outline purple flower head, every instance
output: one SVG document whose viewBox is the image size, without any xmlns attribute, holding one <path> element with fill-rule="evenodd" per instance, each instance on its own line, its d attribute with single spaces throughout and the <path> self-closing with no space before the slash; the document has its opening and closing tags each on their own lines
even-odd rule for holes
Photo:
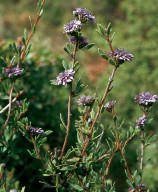
<svg viewBox="0 0 158 192">
<path fill-rule="evenodd" d="M 84 47 L 89 44 L 89 42 L 86 37 L 82 36 L 79 36 L 77 40 L 78 44 L 77 47 L 80 49 Z M 70 42 L 73 44 L 77 43 L 76 42 L 76 38 L 77 37 L 73 36 L 70 38 Z"/>
<path fill-rule="evenodd" d="M 16 77 L 21 76 L 24 70 L 24 69 L 17 67 L 11 67 L 9 68 L 5 68 L 5 72 L 6 74 L 9 78 L 12 77 Z"/>
<path fill-rule="evenodd" d="M 137 95 L 136 95 L 134 99 L 137 104 L 141 106 L 146 107 L 148 108 L 152 106 L 154 102 L 155 103 L 158 99 L 158 96 L 156 95 L 151 94 L 153 93 L 148 92 L 145 92 L 141 93 Z"/>
<path fill-rule="evenodd" d="M 106 111 L 107 110 L 109 112 L 111 112 L 115 105 L 116 101 L 114 100 L 110 100 L 112 101 L 107 102 L 104 107 Z"/>
<path fill-rule="evenodd" d="M 144 184 L 139 184 L 135 187 L 137 188 L 130 187 L 128 190 L 128 192 L 147 192 L 147 189 Z"/>
<path fill-rule="evenodd" d="M 147 122 L 147 118 L 144 116 L 140 117 L 136 122 L 136 128 L 143 129 L 143 128 L 146 124 Z"/>
<path fill-rule="evenodd" d="M 73 11 L 73 15 L 79 20 L 83 23 L 87 23 L 85 22 L 90 21 L 94 22 L 95 20 L 95 18 L 92 13 L 85 8 L 77 8 L 75 9 L 77 10 Z"/>
<path fill-rule="evenodd" d="M 134 192 L 136 190 L 132 187 L 131 186 L 128 190 L 128 192 Z"/>
<path fill-rule="evenodd" d="M 132 60 L 134 56 L 130 53 L 129 53 L 123 49 L 117 49 L 113 51 L 113 55 L 111 51 L 110 55 L 114 57 L 119 65 L 122 64 L 127 61 L 131 61 Z"/>
<path fill-rule="evenodd" d="M 81 21 L 77 20 L 73 20 L 71 21 L 67 24 L 64 25 L 64 32 L 68 34 L 69 35 L 74 35 L 75 33 L 80 31 L 82 27 Z"/>
<path fill-rule="evenodd" d="M 79 104 L 77 105 L 87 106 L 91 106 L 94 102 L 95 98 L 92 96 L 86 96 L 84 95 L 80 97 L 77 102 Z"/>
<path fill-rule="evenodd" d="M 73 81 L 74 77 L 75 71 L 72 70 L 74 69 L 68 69 L 70 70 L 66 70 L 58 75 L 56 81 L 57 85 L 67 85 Z"/>
<path fill-rule="evenodd" d="M 44 134 L 44 130 L 42 128 L 30 127 L 29 126 L 29 130 L 32 136 L 41 135 L 42 134 L 43 135 Z"/>
</svg>

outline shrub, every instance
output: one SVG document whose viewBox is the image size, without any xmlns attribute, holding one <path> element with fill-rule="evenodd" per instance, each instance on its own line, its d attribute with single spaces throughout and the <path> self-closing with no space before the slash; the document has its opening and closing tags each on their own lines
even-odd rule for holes
<svg viewBox="0 0 158 192">
<path fill-rule="evenodd" d="M 23 37 L 18 39 L 16 43 L 9 44 L 9 50 L 2 52 L 1 63 L 1 82 L 0 89 L 1 107 L 0 112 L 2 115 L 0 121 L 2 125 L 0 132 L 0 177 L 1 191 L 15 191 L 24 186 L 20 174 L 27 179 L 29 184 L 25 181 L 26 191 L 46 191 L 55 189 L 57 191 L 103 191 L 110 192 L 119 191 L 125 191 L 128 187 L 130 192 L 145 191 L 149 191 L 148 187 L 144 181 L 144 168 L 149 159 L 145 153 L 147 148 L 150 144 L 155 142 L 156 137 L 155 133 L 148 129 L 148 125 L 152 122 L 150 116 L 152 107 L 158 99 L 157 95 L 147 91 L 136 94 L 134 98 L 135 106 L 139 106 L 142 113 L 138 119 L 133 123 L 120 121 L 116 106 L 119 93 L 115 99 L 107 100 L 114 88 L 113 83 L 118 70 L 120 70 L 125 66 L 127 67 L 134 57 L 131 53 L 123 49 L 113 47 L 113 43 L 114 35 L 111 24 L 104 28 L 101 24 L 97 24 L 97 29 L 98 35 L 108 46 L 108 50 L 104 51 L 98 48 L 98 53 L 112 68 L 112 72 L 103 88 L 103 92 L 102 96 L 97 90 L 92 94 L 88 94 L 87 85 L 84 85 L 78 74 L 80 67 L 80 63 L 76 58 L 78 52 L 87 50 L 95 46 L 83 34 L 82 29 L 90 24 L 95 25 L 95 17 L 88 9 L 78 8 L 73 11 L 74 19 L 64 25 L 64 32 L 68 38 L 68 42 L 63 50 L 68 54 L 70 61 L 62 60 L 57 61 L 63 65 L 59 68 L 48 64 L 38 67 L 33 60 L 28 58 L 31 47 L 30 43 L 35 32 L 38 23 L 43 13 L 43 8 L 45 1 L 38 0 L 38 10 L 34 23 L 30 19 L 31 27 L 30 33 L 25 28 Z M 119 186 L 117 182 L 115 187 L 115 177 L 114 162 L 119 159 L 121 168 L 121 180 L 126 180 L 127 184 L 124 186 Z M 138 166 L 131 166 L 128 159 L 130 152 L 129 144 L 135 140 L 137 144 L 137 158 L 134 163 Z M 51 84 L 61 97 L 55 93 L 51 94 L 52 89 L 51 85 L 47 90 L 44 86 L 50 77 L 52 76 Z M 25 170 L 22 171 L 21 164 L 27 169 L 29 168 L 35 176 L 29 175 L 25 176 Z M 40 185 L 36 188 L 30 188 L 31 183 L 37 183 L 39 179 Z M 48 97 L 52 97 L 55 101 L 52 108 L 52 103 L 47 102 Z M 58 121 L 54 125 L 59 127 L 53 132 L 52 126 L 54 121 Z M 35 113 L 39 113 L 38 120 L 31 117 Z M 47 127 L 41 129 L 43 120 L 46 123 Z M 25 159 L 21 160 L 22 155 L 30 157 Z M 20 190 L 25 192 L 25 186 Z M 65 134 L 63 138 L 59 132 Z M 55 71 L 59 75 L 54 76 Z M 61 137 L 57 142 L 57 136 Z M 67 106 L 67 113 L 64 112 Z M 30 99 L 30 104 L 26 100 Z M 57 90 L 61 88 L 61 92 Z M 66 105 L 66 101 L 68 97 L 68 101 Z M 29 162 L 30 166 L 26 166 Z"/>
</svg>

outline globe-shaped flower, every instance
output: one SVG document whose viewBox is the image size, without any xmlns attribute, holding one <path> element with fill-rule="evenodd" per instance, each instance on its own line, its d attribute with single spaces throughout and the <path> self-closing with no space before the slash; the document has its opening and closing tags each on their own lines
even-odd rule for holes
<svg viewBox="0 0 158 192">
<path fill-rule="evenodd" d="M 137 104 L 141 106 L 149 108 L 150 107 L 158 100 L 158 96 L 156 95 L 151 94 L 153 93 L 148 92 L 144 92 L 142 93 L 141 93 L 137 95 L 136 95 L 134 99 Z"/>
<path fill-rule="evenodd" d="M 73 20 L 71 21 L 67 24 L 64 25 L 64 32 L 68 34 L 69 35 L 75 35 L 75 33 L 80 31 L 82 27 L 81 21 L 77 20 Z"/>
<path fill-rule="evenodd" d="M 66 70 L 58 75 L 56 81 L 57 85 L 67 85 L 73 81 L 74 77 L 75 71 L 72 70 L 74 69 L 68 69 L 70 70 Z"/>
<path fill-rule="evenodd" d="M 91 96 L 86 96 L 84 95 L 80 97 L 77 102 L 79 104 L 77 105 L 87 106 L 91 106 L 94 102 L 95 98 Z"/>
<path fill-rule="evenodd" d="M 78 43 L 77 48 L 81 49 L 82 48 L 86 46 L 86 44 L 87 46 L 89 42 L 86 37 L 83 36 L 79 36 L 77 40 L 76 38 L 78 37 L 73 36 L 70 38 L 70 42 L 73 44 L 75 44 L 77 42 Z"/>
<path fill-rule="evenodd" d="M 44 130 L 41 128 L 33 127 L 29 127 L 29 130 L 32 136 L 34 136 L 42 134 L 43 135 L 44 134 Z"/>
<path fill-rule="evenodd" d="M 17 67 L 7 67 L 9 68 L 5 68 L 5 72 L 6 76 L 10 78 L 11 77 L 17 77 L 21 76 L 24 70 L 24 69 Z"/>
<path fill-rule="evenodd" d="M 104 107 L 106 111 L 111 112 L 115 105 L 116 101 L 114 100 L 107 102 Z"/>
<path fill-rule="evenodd" d="M 147 122 L 147 118 L 144 116 L 140 117 L 136 122 L 136 128 L 138 128 L 143 129 L 143 128 L 146 124 Z"/>
<path fill-rule="evenodd" d="M 92 13 L 85 8 L 75 8 L 77 9 L 73 11 L 73 15 L 79 20 L 83 23 L 88 22 L 86 21 L 90 21 L 94 22 L 95 20 L 95 18 Z"/>
<path fill-rule="evenodd" d="M 114 57 L 119 65 L 122 64 L 127 61 L 131 61 L 132 60 L 134 56 L 130 53 L 129 53 L 123 49 L 117 49 L 113 51 L 113 54 L 111 51 L 110 55 Z"/>
</svg>

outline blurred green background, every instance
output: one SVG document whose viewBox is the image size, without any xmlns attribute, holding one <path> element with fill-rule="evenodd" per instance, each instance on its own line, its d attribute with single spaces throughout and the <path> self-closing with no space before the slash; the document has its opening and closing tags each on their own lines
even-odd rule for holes
<svg viewBox="0 0 158 192">
<path fill-rule="evenodd" d="M 113 29 L 116 33 L 114 40 L 114 48 L 124 48 L 134 55 L 134 61 L 121 66 L 116 76 L 113 89 L 108 98 L 117 100 L 117 112 L 119 121 L 125 120 L 124 127 L 125 130 L 129 128 L 128 123 L 134 124 L 136 119 L 142 115 L 140 109 L 133 103 L 133 97 L 138 93 L 144 91 L 149 91 L 158 95 L 158 83 L 157 79 L 158 75 L 158 5 L 157 0 L 144 1 L 140 0 L 63 0 L 46 0 L 44 13 L 32 42 L 32 51 L 27 60 L 28 68 L 28 72 L 24 78 L 21 86 L 26 85 L 24 86 L 25 92 L 24 97 L 27 97 L 30 102 L 30 108 L 28 114 L 30 120 L 35 127 L 42 127 L 46 130 L 53 129 L 54 133 L 48 140 L 52 148 L 61 146 L 64 134 L 59 130 L 59 113 L 66 114 L 67 93 L 65 88 L 58 88 L 50 85 L 50 80 L 55 78 L 59 72 L 63 70 L 61 63 L 62 59 L 69 59 L 62 49 L 67 41 L 67 38 L 63 32 L 63 25 L 73 19 L 72 12 L 76 7 L 87 8 L 95 15 L 97 22 L 105 26 L 111 21 Z M 7 44 L 11 41 L 16 41 L 23 33 L 24 28 L 30 29 L 28 16 L 35 18 L 37 0 L 0 0 L 0 56 L 6 55 L 8 51 Z M 98 47 L 105 51 L 109 51 L 107 46 L 95 31 L 96 25 L 90 25 L 83 32 L 91 42 L 96 44 L 92 49 L 86 52 L 79 52 L 78 57 L 82 67 L 80 74 L 85 83 L 89 85 L 87 92 L 92 93 L 97 89 L 100 96 L 103 91 L 111 71 L 112 67 L 98 56 L 97 51 Z M 9 157 L 7 166 L 10 173 L 10 183 L 11 187 L 20 186 L 26 186 L 26 191 L 50 191 L 43 188 L 38 182 L 41 178 L 41 174 L 37 171 L 40 165 L 37 161 L 30 158 L 26 158 L 28 145 L 19 138 L 15 142 L 13 147 L 17 148 L 17 154 Z M 144 180 L 145 185 L 149 187 L 152 192 L 158 192 L 158 142 L 148 148 L 147 155 L 151 156 L 151 160 L 145 169 Z M 122 192 L 127 191 L 127 185 L 122 179 L 124 176 L 123 170 L 116 156 L 110 171 L 111 177 L 115 179 L 116 183 L 116 192 Z M 132 142 L 128 149 L 130 151 L 127 156 L 132 169 L 137 169 L 135 148 L 139 147 L 139 142 Z M 157 121 L 158 113 L 157 108 L 157 104 L 152 111 L 152 115 L 154 119 L 149 128 L 150 132 L 157 132 Z M 76 103 L 74 101 L 72 125 L 76 116 L 77 117 Z M 74 143 L 72 138 L 69 146 Z M 73 136 L 74 132 L 70 133 Z"/>
</svg>

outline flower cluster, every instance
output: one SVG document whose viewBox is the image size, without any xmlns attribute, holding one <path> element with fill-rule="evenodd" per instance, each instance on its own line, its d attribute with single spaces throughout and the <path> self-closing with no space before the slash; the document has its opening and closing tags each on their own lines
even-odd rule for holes
<svg viewBox="0 0 158 192">
<path fill-rule="evenodd" d="M 6 76 L 10 78 L 11 77 L 16 77 L 21 76 L 24 70 L 25 69 L 20 68 L 16 66 L 17 67 L 11 67 L 5 68 L 5 70 Z"/>
<path fill-rule="evenodd" d="M 44 134 L 44 130 L 42 128 L 30 127 L 29 126 L 29 130 L 32 136 L 43 134 Z"/>
<path fill-rule="evenodd" d="M 138 128 L 143 129 L 143 128 L 146 124 L 147 122 L 147 118 L 144 116 L 140 117 L 136 122 L 136 128 Z"/>
<path fill-rule="evenodd" d="M 74 12 L 73 10 L 73 14 L 76 18 L 76 20 L 73 20 L 68 23 L 64 25 L 64 32 L 68 34 L 68 35 L 75 36 L 75 35 L 78 31 L 79 33 L 82 27 L 82 24 L 88 21 L 90 21 L 94 22 L 95 18 L 92 14 L 91 12 L 86 9 L 82 8 L 77 8 Z"/>
<path fill-rule="evenodd" d="M 147 108 L 152 106 L 158 99 L 158 96 L 156 95 L 151 94 L 153 93 L 148 92 L 145 92 L 141 93 L 137 95 L 136 95 L 134 99 L 137 104 L 144 107 L 148 107 Z"/>
<path fill-rule="evenodd" d="M 73 15 L 79 20 L 84 23 L 88 21 L 90 21 L 94 22 L 95 18 L 92 13 L 85 8 L 77 8 L 75 9 L 77 10 L 73 11 Z"/>
<path fill-rule="evenodd" d="M 77 48 L 81 49 L 87 45 L 89 44 L 89 42 L 86 37 L 82 36 L 77 37 L 73 36 L 70 38 L 70 42 L 73 44 L 77 43 Z"/>
<path fill-rule="evenodd" d="M 87 106 L 91 106 L 94 102 L 95 98 L 91 96 L 86 96 L 84 95 L 80 97 L 77 102 L 79 104 L 77 105 Z"/>
<path fill-rule="evenodd" d="M 115 50 L 109 54 L 114 57 L 119 65 L 122 64 L 127 61 L 131 61 L 132 60 L 134 56 L 130 53 L 129 53 L 123 49 L 117 49 Z"/>
<path fill-rule="evenodd" d="M 75 33 L 80 31 L 82 27 L 81 21 L 77 20 L 73 20 L 71 21 L 67 24 L 64 25 L 64 32 L 68 34 L 69 35 L 74 35 Z"/>
<path fill-rule="evenodd" d="M 74 77 L 75 71 L 72 70 L 74 69 L 68 69 L 70 70 L 66 70 L 58 75 L 56 81 L 57 85 L 67 85 L 73 81 Z"/>
<path fill-rule="evenodd" d="M 107 102 L 104 106 L 105 110 L 109 112 L 111 112 L 115 105 L 116 101 L 114 100 Z"/>
</svg>

